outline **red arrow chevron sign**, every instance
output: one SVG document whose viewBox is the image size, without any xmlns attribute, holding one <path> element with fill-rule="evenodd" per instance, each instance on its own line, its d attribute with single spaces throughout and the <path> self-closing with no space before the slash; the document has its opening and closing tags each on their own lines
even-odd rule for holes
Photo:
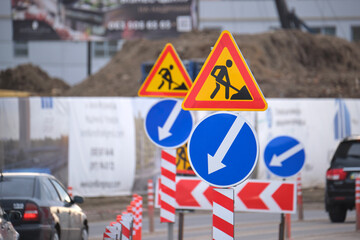
<svg viewBox="0 0 360 240">
<path fill-rule="evenodd" d="M 260 180 L 248 180 L 234 188 L 235 192 L 235 211 L 237 211 L 283 213 L 296 213 L 296 183 L 292 182 Z M 187 209 L 210 210 L 212 209 L 212 187 L 202 181 L 197 177 L 176 177 L 176 200 L 175 209 Z M 157 186 L 157 190 L 156 197 L 159 191 Z M 155 205 L 159 208 L 158 204 Z"/>
<path fill-rule="evenodd" d="M 285 213 L 296 213 L 296 182 L 272 181 L 250 180 L 242 184 L 238 185 L 235 189 L 235 210 L 241 211 L 262 212 Z"/>
</svg>

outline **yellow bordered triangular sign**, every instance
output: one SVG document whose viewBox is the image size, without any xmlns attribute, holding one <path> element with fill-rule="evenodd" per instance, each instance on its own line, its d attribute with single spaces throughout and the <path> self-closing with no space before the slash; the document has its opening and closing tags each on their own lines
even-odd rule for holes
<svg viewBox="0 0 360 240">
<path fill-rule="evenodd" d="M 169 42 L 165 47 L 161 53 L 158 58 L 138 92 L 138 96 L 151 97 L 178 97 L 182 98 L 185 97 L 192 83 L 188 74 L 186 70 L 174 48 Z"/>
<path fill-rule="evenodd" d="M 183 102 L 182 108 L 186 110 L 219 110 L 242 111 L 263 111 L 267 109 L 267 103 L 259 87 L 232 35 L 227 31 L 223 31 L 220 36 L 190 89 Z"/>
</svg>

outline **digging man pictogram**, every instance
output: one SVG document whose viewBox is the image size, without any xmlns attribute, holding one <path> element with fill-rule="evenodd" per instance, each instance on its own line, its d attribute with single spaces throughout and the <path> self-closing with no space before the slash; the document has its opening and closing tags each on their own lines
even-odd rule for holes
<svg viewBox="0 0 360 240">
<path fill-rule="evenodd" d="M 239 90 L 233 86 L 231 84 L 228 72 L 228 68 L 232 67 L 232 62 L 229 58 L 226 62 L 226 66 L 224 65 L 215 65 L 210 75 L 214 77 L 216 82 L 216 86 L 210 97 L 212 99 L 215 97 L 220 89 L 220 84 L 225 87 L 225 98 L 229 100 L 229 96 L 230 88 L 231 88 L 238 92 L 236 93 L 231 96 L 231 100 L 252 100 L 252 98 L 246 86 L 244 86 Z"/>
<path fill-rule="evenodd" d="M 168 70 L 168 68 L 162 68 L 159 72 L 160 75 L 162 75 L 162 82 L 158 88 L 159 89 L 161 89 L 163 86 L 166 80 L 168 83 L 168 89 L 171 90 L 171 85 L 173 82 L 170 71 L 171 70 L 173 69 L 173 65 L 170 65 Z"/>
<path fill-rule="evenodd" d="M 173 68 L 173 65 L 170 65 L 169 68 L 163 68 L 157 73 L 161 75 L 162 75 L 162 81 L 158 88 L 159 89 L 161 89 L 165 83 L 165 81 L 168 82 L 168 89 L 171 90 L 187 90 L 187 88 L 183 82 L 181 85 L 180 85 L 172 80 L 172 76 L 170 70 L 174 69 Z M 177 85 L 178 86 L 172 89 L 171 86 L 173 84 Z"/>
</svg>

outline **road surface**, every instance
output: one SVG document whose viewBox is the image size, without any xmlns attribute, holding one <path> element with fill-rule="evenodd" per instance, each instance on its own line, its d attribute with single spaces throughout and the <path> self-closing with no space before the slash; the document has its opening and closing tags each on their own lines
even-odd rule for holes
<svg viewBox="0 0 360 240">
<path fill-rule="evenodd" d="M 319 239 L 336 240 L 340 239 L 345 240 L 354 240 L 360 239 L 360 232 L 355 232 L 355 211 L 348 212 L 345 223 L 331 223 L 328 218 L 327 213 L 321 209 L 304 210 L 304 221 L 299 221 L 296 214 L 292 214 L 291 229 L 291 238 L 294 240 L 314 240 Z M 235 213 L 235 239 L 268 240 L 278 239 L 280 218 L 280 214 L 258 213 Z M 198 211 L 190 213 L 185 213 L 184 228 L 184 240 L 207 240 L 211 239 L 212 215 L 211 211 Z M 155 218 L 155 233 L 149 233 L 148 220 L 145 216 L 143 222 L 142 240 L 168 240 L 167 230 L 168 226 L 166 223 L 160 224 L 158 215 Z M 89 224 L 90 228 L 90 240 L 101 240 L 105 226 L 109 225 L 110 221 L 103 221 L 101 222 L 92 222 Z M 174 226 L 174 240 L 178 238 L 178 218 Z"/>
</svg>

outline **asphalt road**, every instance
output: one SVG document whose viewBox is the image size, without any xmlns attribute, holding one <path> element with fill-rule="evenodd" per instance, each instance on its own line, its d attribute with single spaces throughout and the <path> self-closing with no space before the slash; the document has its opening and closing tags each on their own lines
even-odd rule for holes
<svg viewBox="0 0 360 240">
<path fill-rule="evenodd" d="M 299 221 L 296 214 L 291 215 L 291 239 L 296 240 L 312 240 L 319 239 L 336 240 L 340 239 L 345 240 L 360 239 L 360 232 L 355 232 L 355 211 L 348 212 L 345 223 L 331 223 L 328 218 L 327 213 L 322 209 L 314 209 L 304 210 L 304 221 Z M 279 233 L 280 214 L 258 213 L 235 213 L 235 239 L 248 239 L 255 240 L 278 239 Z M 197 211 L 193 213 L 185 213 L 184 228 L 184 240 L 207 240 L 211 239 L 212 227 L 212 213 L 208 211 Z M 168 239 L 168 224 L 164 223 L 160 224 L 158 215 L 155 218 L 155 232 L 149 234 L 148 218 L 144 216 L 143 223 L 142 240 L 155 240 Z M 106 225 L 109 225 L 109 221 L 103 221 L 99 222 L 90 222 L 90 240 L 101 240 Z M 178 239 L 178 218 L 174 226 L 174 239 Z"/>
</svg>

